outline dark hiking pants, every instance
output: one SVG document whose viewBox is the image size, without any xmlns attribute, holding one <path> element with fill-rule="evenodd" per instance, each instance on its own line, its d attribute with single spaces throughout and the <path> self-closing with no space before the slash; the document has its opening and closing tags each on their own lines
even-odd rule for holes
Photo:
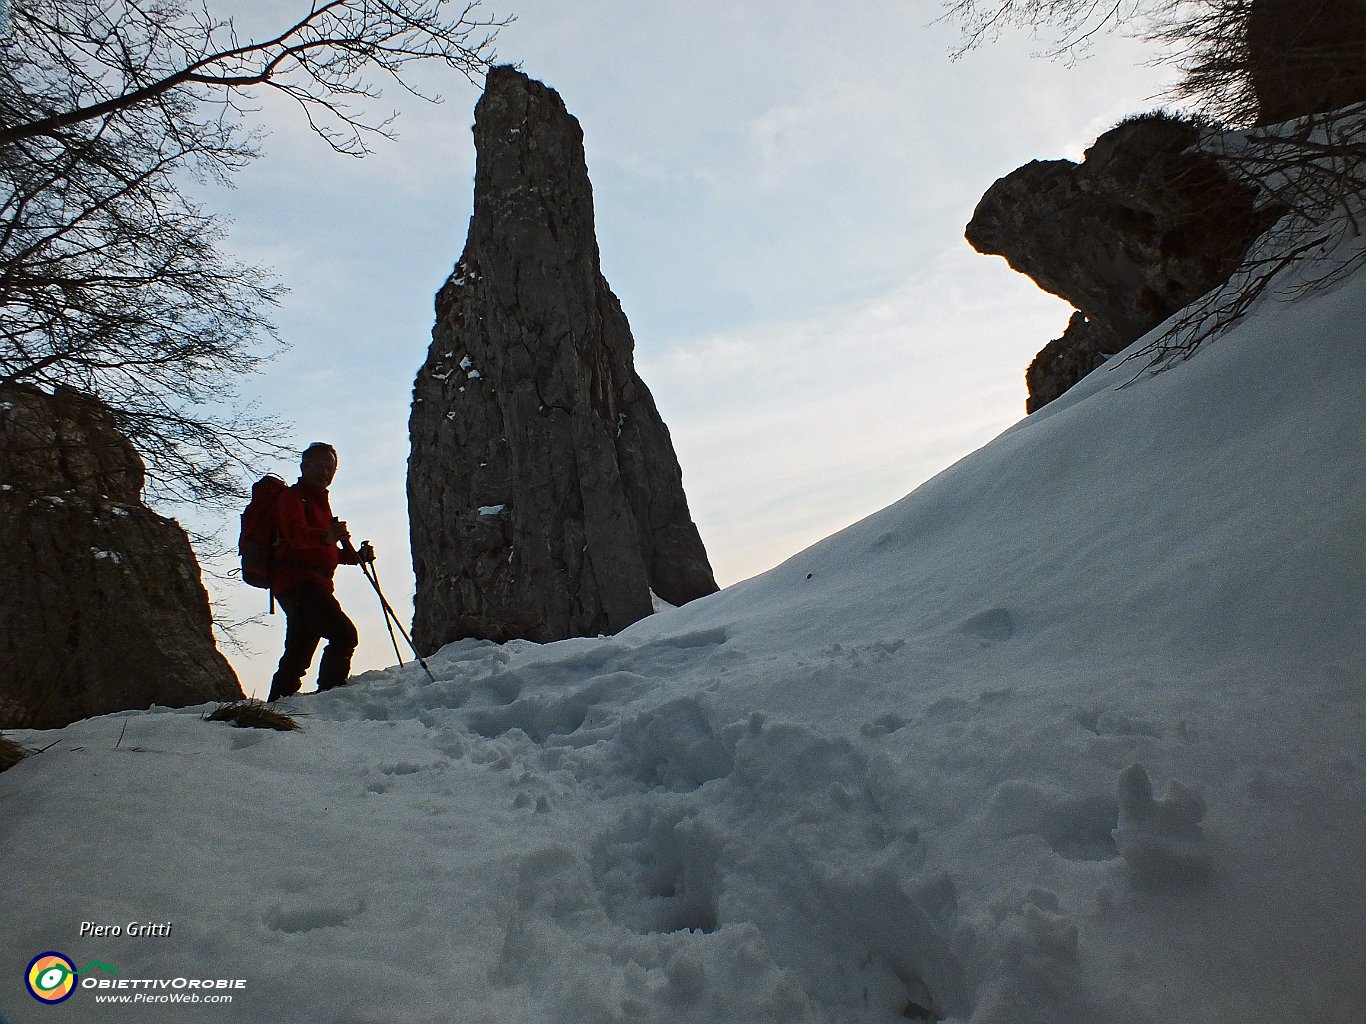
<svg viewBox="0 0 1366 1024">
<path fill-rule="evenodd" d="M 287 616 L 285 649 L 272 682 L 270 696 L 271 701 L 297 693 L 320 641 L 325 637 L 328 641 L 319 667 L 318 690 L 326 690 L 346 684 L 353 653 L 359 641 L 356 627 L 343 611 L 333 593 L 321 585 L 304 582 L 275 597 Z"/>
</svg>

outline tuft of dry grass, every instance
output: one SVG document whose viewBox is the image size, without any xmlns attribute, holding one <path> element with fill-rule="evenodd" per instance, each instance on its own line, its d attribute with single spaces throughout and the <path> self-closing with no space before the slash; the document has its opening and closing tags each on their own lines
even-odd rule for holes
<svg viewBox="0 0 1366 1024">
<path fill-rule="evenodd" d="M 1118 127 L 1134 123 L 1147 122 L 1162 122 L 1183 123 L 1193 125 L 1200 123 L 1196 118 L 1179 113 L 1172 110 L 1158 107 L 1146 111 L 1129 114 L 1118 121 L 1114 127 Z"/>
<path fill-rule="evenodd" d="M 7 770 L 29 755 L 30 751 L 0 734 L 0 772 Z"/>
<path fill-rule="evenodd" d="M 208 721 L 224 721 L 238 727 L 249 728 L 272 729 L 280 731 L 298 731 L 302 728 L 298 721 L 289 715 L 274 709 L 261 701 L 253 699 L 246 699 L 221 704 L 204 718 Z"/>
</svg>

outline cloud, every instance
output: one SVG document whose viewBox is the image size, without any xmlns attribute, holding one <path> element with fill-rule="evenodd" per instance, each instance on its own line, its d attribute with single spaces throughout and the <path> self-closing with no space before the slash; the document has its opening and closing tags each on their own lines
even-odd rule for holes
<svg viewBox="0 0 1366 1024">
<path fill-rule="evenodd" d="M 669 425 L 679 454 L 691 506 L 719 574 L 729 583 L 761 571 L 804 545 L 878 510 L 998 434 L 1024 413 L 1023 370 L 1035 351 L 1064 328 L 1069 311 L 1065 304 L 963 246 L 941 253 L 922 270 L 869 301 L 826 311 L 815 320 L 772 321 L 712 335 L 693 344 L 639 354 L 640 371 Z"/>
</svg>

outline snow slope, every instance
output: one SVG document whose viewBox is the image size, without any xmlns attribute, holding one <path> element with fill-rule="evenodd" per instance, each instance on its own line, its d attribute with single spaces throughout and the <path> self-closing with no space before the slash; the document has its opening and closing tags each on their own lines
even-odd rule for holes
<svg viewBox="0 0 1366 1024">
<path fill-rule="evenodd" d="M 1366 748 L 1363 641 L 1366 631 L 1366 273 L 1325 292 L 1271 304 L 1190 360 L 1121 388 L 1141 364 L 1112 361 L 1071 393 L 893 505 L 743 585 L 644 621 L 619 636 L 554 644 L 459 642 L 430 659 L 435 684 L 413 666 L 362 675 L 343 691 L 293 699 L 304 732 L 268 733 L 200 721 L 201 709 L 121 714 L 20 738 L 48 750 L 0 776 L 0 1014 L 10 1021 L 639 1022 L 889 1021 L 942 1018 L 971 1024 L 1360 1023 L 1366 1003 Z M 89 988 L 50 1008 L 24 992 L 23 965 L 47 949 L 115 966 L 126 979 L 245 978 L 231 1005 L 103 1005 Z M 82 923 L 171 922 L 166 936 L 80 937 Z"/>
</svg>

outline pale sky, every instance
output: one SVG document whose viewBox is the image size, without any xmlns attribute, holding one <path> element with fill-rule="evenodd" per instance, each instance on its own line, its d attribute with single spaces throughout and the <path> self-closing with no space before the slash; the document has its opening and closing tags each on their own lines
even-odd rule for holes
<svg viewBox="0 0 1366 1024">
<path fill-rule="evenodd" d="M 961 236 L 977 202 L 993 181 L 1032 159 L 1073 158 L 1120 118 L 1155 106 L 1164 81 L 1139 43 L 1109 38 L 1075 67 L 1030 57 L 1030 40 L 1014 36 L 953 62 L 954 28 L 933 24 L 938 4 L 850 0 L 837 6 L 805 0 L 668 3 L 657 0 L 515 0 L 516 22 L 499 35 L 498 57 L 557 90 L 583 127 L 603 269 L 633 328 L 637 366 L 672 433 L 691 509 L 722 587 L 748 578 L 892 502 L 990 439 L 1024 415 L 1024 367 L 1047 341 L 1063 333 L 1070 309 L 995 258 L 975 254 Z M 341 454 L 331 501 L 356 538 L 375 542 L 384 592 L 408 624 L 412 590 L 405 485 L 411 386 L 430 342 L 434 296 L 462 252 L 472 204 L 474 151 L 470 128 L 479 91 L 459 77 L 422 75 L 446 100 L 431 107 L 390 86 L 384 100 L 399 110 L 398 139 L 361 161 L 333 155 L 291 110 L 267 102 L 265 156 L 238 177 L 235 191 L 206 193 L 205 206 L 233 218 L 230 252 L 271 266 L 291 290 L 276 317 L 288 350 L 242 390 L 267 412 L 293 421 L 289 444 L 331 441 Z M 357 569 L 341 568 L 338 595 L 362 631 L 355 671 L 394 664 L 378 603 Z M 255 655 L 228 653 L 248 694 L 264 696 L 282 643 L 284 620 L 279 614 L 244 634 Z M 265 609 L 265 595 L 237 582 L 206 581 L 234 619 Z M 250 14 L 278 6 L 255 0 L 216 8 Z M 262 466 L 295 480 L 297 464 Z"/>
</svg>

